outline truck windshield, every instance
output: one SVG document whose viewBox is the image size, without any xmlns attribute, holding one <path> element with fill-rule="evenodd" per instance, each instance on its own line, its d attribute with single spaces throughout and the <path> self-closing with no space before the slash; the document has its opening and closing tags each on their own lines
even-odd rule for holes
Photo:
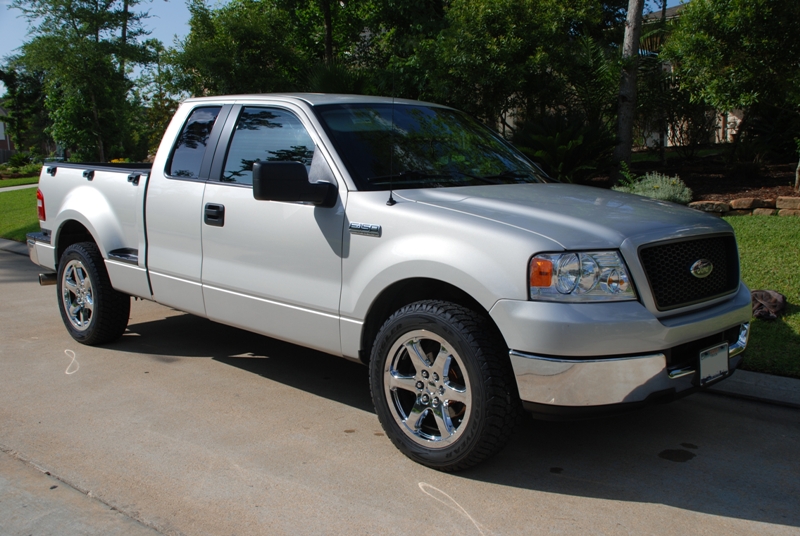
<svg viewBox="0 0 800 536">
<path fill-rule="evenodd" d="M 378 190 L 500 184 L 547 182 L 552 181 L 539 168 L 489 129 L 467 115 L 455 110 L 430 106 L 386 103 L 372 104 L 325 105 L 314 108 L 359 190 Z"/>
</svg>

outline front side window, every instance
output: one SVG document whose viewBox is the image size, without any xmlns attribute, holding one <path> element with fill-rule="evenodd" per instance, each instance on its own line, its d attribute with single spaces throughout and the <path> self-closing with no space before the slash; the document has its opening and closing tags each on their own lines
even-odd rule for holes
<svg viewBox="0 0 800 536">
<path fill-rule="evenodd" d="M 206 150 L 209 137 L 221 108 L 219 105 L 212 107 L 199 107 L 194 110 L 185 124 L 176 142 L 166 171 L 169 176 L 180 178 L 196 179 L 200 176 L 200 171 Z"/>
<path fill-rule="evenodd" d="M 227 154 L 221 182 L 252 185 L 252 173 L 253 163 L 257 161 L 296 161 L 310 167 L 314 152 L 315 144 L 298 118 L 293 114 L 282 109 L 257 107 L 244 107 L 238 119 Z"/>
</svg>

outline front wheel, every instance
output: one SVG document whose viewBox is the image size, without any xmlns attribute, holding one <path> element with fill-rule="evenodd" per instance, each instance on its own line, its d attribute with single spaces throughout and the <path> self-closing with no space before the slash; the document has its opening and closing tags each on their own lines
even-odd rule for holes
<svg viewBox="0 0 800 536">
<path fill-rule="evenodd" d="M 98 345 L 113 341 L 120 337 L 126 329 L 130 311 L 130 297 L 113 289 L 97 246 L 89 241 L 68 246 L 60 258 L 57 282 L 58 301 L 62 319 L 70 335 L 78 342 L 88 345 Z"/>
<path fill-rule="evenodd" d="M 387 435 L 406 456 L 429 467 L 445 471 L 456 471 L 475 465 L 501 449 L 511 436 L 519 405 L 505 347 L 485 317 L 463 307 L 448 302 L 422 301 L 405 306 L 391 316 L 379 331 L 372 353 L 370 367 L 371 390 L 376 412 Z"/>
</svg>

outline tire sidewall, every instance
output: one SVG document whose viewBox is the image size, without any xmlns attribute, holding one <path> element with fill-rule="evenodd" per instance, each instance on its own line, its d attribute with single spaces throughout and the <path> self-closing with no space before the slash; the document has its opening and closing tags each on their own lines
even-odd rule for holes
<svg viewBox="0 0 800 536">
<path fill-rule="evenodd" d="M 57 283 L 57 296 L 59 307 L 63 322 L 71 337 L 79 342 L 84 343 L 93 339 L 98 325 L 97 313 L 102 305 L 103 296 L 98 272 L 90 252 L 80 244 L 74 244 L 65 249 L 59 263 Z M 64 271 L 71 260 L 76 260 L 82 263 L 92 286 L 92 292 L 95 305 L 89 327 L 83 331 L 75 329 L 66 310 L 63 297 L 63 287 Z"/>
<path fill-rule="evenodd" d="M 435 307 L 421 307 L 415 304 L 401 309 L 386 322 L 377 335 L 370 365 L 370 379 L 374 405 L 380 421 L 387 435 L 399 450 L 412 459 L 430 467 L 446 469 L 469 456 L 482 434 L 485 421 L 483 413 L 485 408 L 486 390 L 476 351 L 466 335 L 454 321 Z M 463 430 L 459 430 L 460 437 L 451 445 L 440 448 L 425 448 L 412 440 L 395 420 L 392 406 L 395 401 L 387 399 L 384 384 L 384 372 L 387 360 L 391 358 L 389 351 L 398 339 L 415 330 L 426 330 L 443 338 L 459 355 L 470 381 L 470 417 Z"/>
</svg>

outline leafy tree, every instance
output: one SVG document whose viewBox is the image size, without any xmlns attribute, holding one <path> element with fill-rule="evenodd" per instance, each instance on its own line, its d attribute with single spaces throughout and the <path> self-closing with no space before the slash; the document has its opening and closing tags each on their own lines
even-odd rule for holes
<svg viewBox="0 0 800 536">
<path fill-rule="evenodd" d="M 513 126 L 505 119 L 512 113 L 522 115 L 542 114 L 549 108 L 564 104 L 565 89 L 568 85 L 565 75 L 571 62 L 579 26 L 599 22 L 600 14 L 599 3 L 591 0 L 576 0 L 569 2 L 553 0 L 454 0 L 445 11 L 446 27 L 433 39 L 422 42 L 416 54 L 418 65 L 429 66 L 421 97 L 456 104 L 491 124 L 503 124 L 513 131 Z"/>
<path fill-rule="evenodd" d="M 796 67 L 800 54 L 800 4 L 794 0 L 694 0 L 687 4 L 666 47 L 666 55 L 673 61 L 682 86 L 688 89 L 694 96 L 721 110 L 731 110 L 769 101 L 784 104 L 800 104 L 800 70 Z"/>
<path fill-rule="evenodd" d="M 336 64 L 340 64 L 352 54 L 366 25 L 365 17 L 372 7 L 367 0 L 272 0 L 277 7 L 287 12 L 295 45 L 310 60 L 330 67 Z"/>
<path fill-rule="evenodd" d="M 747 130 L 749 123 L 759 116 L 800 116 L 800 70 L 797 65 L 800 51 L 800 3 L 795 0 L 694 0 L 687 4 L 665 51 L 674 64 L 682 88 L 686 89 L 695 101 L 701 101 L 719 110 L 743 109 L 745 113 L 741 129 Z M 798 120 L 786 122 L 794 127 L 783 135 L 788 141 L 800 136 Z M 800 166 L 798 166 L 798 186 L 800 186 Z"/>
<path fill-rule="evenodd" d="M 55 151 L 55 145 L 51 137 L 45 133 L 51 122 L 45 109 L 44 73 L 36 71 L 28 71 L 12 58 L 5 69 L 0 69 L 0 80 L 6 85 L 6 93 L 1 105 L 7 110 L 9 115 L 5 119 L 11 138 L 18 149 L 34 152 L 45 156 Z"/>
<path fill-rule="evenodd" d="M 364 27 L 354 48 L 350 53 L 353 62 L 366 72 L 371 79 L 370 90 L 380 94 L 411 98 L 421 98 L 429 85 L 429 75 L 435 67 L 426 54 L 420 54 L 421 49 L 426 48 L 448 25 L 445 15 L 449 2 L 445 0 L 371 0 L 362 4 Z"/>
<path fill-rule="evenodd" d="M 28 71 L 44 73 L 45 106 L 51 122 L 48 130 L 55 140 L 73 151 L 75 158 L 104 161 L 132 150 L 129 125 L 135 124 L 134 105 L 127 99 L 131 85 L 125 70 L 125 63 L 146 63 L 149 59 L 149 50 L 135 40 L 145 32 L 140 24 L 145 14 L 129 12 L 138 0 L 14 0 L 11 5 L 20 11 L 32 26 L 32 39 L 24 44 L 16 61 Z"/>
<path fill-rule="evenodd" d="M 181 99 L 186 96 L 174 83 L 176 77 L 172 67 L 171 53 L 166 50 L 161 42 L 153 40 L 146 44 L 154 53 L 154 61 L 143 69 L 135 82 L 135 87 L 133 93 L 135 101 L 141 103 L 144 120 L 139 124 L 141 128 L 140 135 L 146 137 L 146 143 L 149 155 L 154 154 L 158 148 L 164 132 L 178 106 Z"/>
<path fill-rule="evenodd" d="M 536 118 L 536 120 L 524 123 L 515 133 L 513 140 L 516 145 L 536 162 L 551 176 L 565 182 L 580 182 L 593 173 L 607 171 L 611 163 L 611 158 L 615 144 L 615 140 L 609 129 L 599 121 L 588 122 L 581 114 L 566 115 L 556 114 Z"/>
<path fill-rule="evenodd" d="M 254 93 L 290 90 L 296 88 L 301 71 L 307 64 L 307 60 L 294 46 L 290 14 L 271 0 L 234 0 L 217 9 L 210 9 L 203 0 L 193 0 L 190 4 L 190 32 L 174 53 L 172 60 L 176 69 L 176 86 L 186 90 L 195 95 Z"/>
</svg>

